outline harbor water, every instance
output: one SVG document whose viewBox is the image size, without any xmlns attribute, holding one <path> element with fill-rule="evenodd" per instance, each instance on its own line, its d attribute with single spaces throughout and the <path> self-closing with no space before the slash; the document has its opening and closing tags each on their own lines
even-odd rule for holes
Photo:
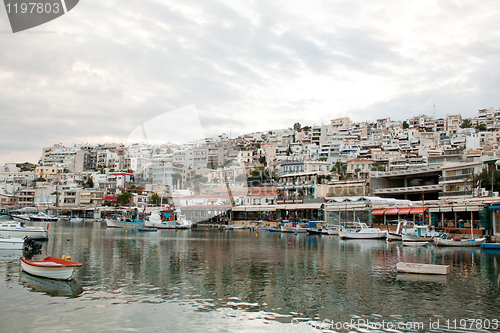
<svg viewBox="0 0 500 333">
<path fill-rule="evenodd" d="M 33 258 L 72 256 L 72 260 L 84 264 L 70 282 L 44 279 L 32 276 L 21 271 L 19 258 L 23 252 L 0 250 L 0 332 L 85 332 L 92 331 L 183 332 L 267 332 L 371 331 L 500 332 L 500 251 L 489 251 L 478 248 L 404 247 L 398 242 L 389 243 L 384 240 L 340 240 L 335 236 L 273 233 L 265 231 L 201 229 L 185 230 L 160 230 L 153 232 L 107 228 L 104 223 L 84 222 L 77 223 L 57 222 L 49 225 L 49 240 L 42 242 L 43 252 Z M 443 276 L 403 274 L 395 272 L 395 265 L 399 261 L 451 265 L 451 274 Z"/>
</svg>

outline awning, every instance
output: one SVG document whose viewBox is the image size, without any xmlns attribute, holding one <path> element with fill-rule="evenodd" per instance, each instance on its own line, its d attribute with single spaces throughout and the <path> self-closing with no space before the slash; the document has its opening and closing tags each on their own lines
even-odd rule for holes
<svg viewBox="0 0 500 333">
<path fill-rule="evenodd" d="M 452 207 L 451 207 L 447 206 L 449 207 L 440 207 L 440 212 L 452 212 Z"/>
<path fill-rule="evenodd" d="M 284 204 L 279 204 L 274 207 L 278 210 L 279 209 L 286 209 L 286 206 L 288 205 Z"/>
<path fill-rule="evenodd" d="M 410 212 L 410 214 L 423 214 L 426 209 L 427 211 L 427 208 L 413 208 Z"/>
<path fill-rule="evenodd" d="M 387 209 L 376 209 L 374 210 L 373 210 L 371 214 L 374 215 L 383 215 L 386 210 Z"/>
<path fill-rule="evenodd" d="M 401 210 L 400 208 L 398 214 L 401 215 L 406 215 L 411 213 L 409 212 L 413 209 L 411 208 L 402 208 Z"/>
<path fill-rule="evenodd" d="M 481 210 L 482 207 L 474 206 L 467 206 L 466 209 L 469 212 L 477 211 Z"/>
<path fill-rule="evenodd" d="M 399 209 L 397 208 L 390 208 L 392 209 L 388 209 L 385 211 L 385 215 L 397 215 L 399 211 Z"/>
<path fill-rule="evenodd" d="M 489 210 L 500 210 L 500 205 L 491 205 L 490 207 L 489 205 Z"/>
<path fill-rule="evenodd" d="M 232 211 L 240 212 L 244 212 L 245 210 L 245 206 L 236 206 L 232 208 Z"/>
<path fill-rule="evenodd" d="M 454 206 L 453 209 L 454 212 L 462 212 L 466 211 L 466 207 L 464 206 Z"/>
<path fill-rule="evenodd" d="M 104 201 L 116 201 L 117 199 L 117 197 L 115 196 L 105 196 L 104 199 Z"/>
<path fill-rule="evenodd" d="M 298 210 L 299 209 L 321 209 L 321 208 L 323 204 L 321 203 L 311 203 L 307 204 L 299 204 Z"/>
</svg>

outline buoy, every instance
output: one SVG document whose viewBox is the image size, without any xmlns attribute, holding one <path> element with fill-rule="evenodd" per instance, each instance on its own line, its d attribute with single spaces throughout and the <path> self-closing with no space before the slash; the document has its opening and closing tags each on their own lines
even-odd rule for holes
<svg viewBox="0 0 500 333">
<path fill-rule="evenodd" d="M 70 238 L 67 238 L 67 241 L 70 241 Z"/>
<path fill-rule="evenodd" d="M 126 235 L 128 232 L 128 230 L 126 230 Z"/>
<path fill-rule="evenodd" d="M 255 234 L 256 237 L 258 237 L 258 234 Z"/>
<path fill-rule="evenodd" d="M 49 223 L 47 223 L 47 227 L 46 227 L 48 231 L 49 227 Z"/>
<path fill-rule="evenodd" d="M 66 256 L 65 260 L 69 260 L 67 261 L 71 260 L 71 257 L 70 256 Z"/>
<path fill-rule="evenodd" d="M 62 260 L 65 260 L 65 255 L 63 255 L 62 258 Z"/>
</svg>

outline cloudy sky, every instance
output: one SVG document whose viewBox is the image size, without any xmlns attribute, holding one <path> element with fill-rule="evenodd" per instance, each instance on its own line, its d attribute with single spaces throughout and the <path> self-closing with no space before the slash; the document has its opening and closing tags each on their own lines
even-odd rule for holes
<svg viewBox="0 0 500 333">
<path fill-rule="evenodd" d="M 164 120 L 166 113 L 188 107 L 196 110 L 195 123 L 200 124 L 205 136 L 227 133 L 233 136 L 245 133 L 292 126 L 296 122 L 306 125 L 319 125 L 341 116 L 348 116 L 355 121 L 374 120 L 384 117 L 400 120 L 420 114 L 444 117 L 449 114 L 461 113 L 463 117 L 475 117 L 479 108 L 500 107 L 500 7 L 495 0 L 471 1 L 428 1 L 424 0 L 274 1 L 81 0 L 75 8 L 60 18 L 35 28 L 13 34 L 4 7 L 0 7 L 0 164 L 10 162 L 38 162 L 42 148 L 56 144 L 123 142 L 139 127 L 155 118 Z M 180 125 L 177 116 L 163 123 L 163 128 L 192 128 L 191 119 Z"/>
</svg>

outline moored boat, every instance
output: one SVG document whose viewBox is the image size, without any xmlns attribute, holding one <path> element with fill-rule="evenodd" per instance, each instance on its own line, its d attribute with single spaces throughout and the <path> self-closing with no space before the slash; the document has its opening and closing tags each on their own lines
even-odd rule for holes
<svg viewBox="0 0 500 333">
<path fill-rule="evenodd" d="M 387 235 L 387 231 L 376 228 L 372 228 L 368 227 L 365 223 L 358 223 L 360 228 L 357 230 L 347 230 L 344 228 L 339 231 L 339 237 L 342 239 L 384 239 Z"/>
<path fill-rule="evenodd" d="M 134 228 L 145 227 L 145 223 L 143 220 L 139 220 L 121 219 L 112 219 L 106 218 L 105 220 L 108 228 Z"/>
<path fill-rule="evenodd" d="M 19 250 L 23 249 L 24 240 L 21 238 L 17 238 L 5 237 L 1 235 L 0 236 L 0 249 L 13 250 Z"/>
<path fill-rule="evenodd" d="M 138 228 L 138 231 L 143 232 L 155 232 L 159 229 L 155 228 Z"/>
<path fill-rule="evenodd" d="M 431 227 L 426 225 L 415 225 L 415 226 L 403 232 L 402 237 L 402 241 L 433 241 L 434 238 L 443 236 L 443 234 L 431 229 Z"/>
<path fill-rule="evenodd" d="M 177 218 L 176 212 L 177 213 L 181 211 L 166 211 L 160 212 L 156 211 L 151 213 L 150 218 L 144 221 L 145 226 L 150 228 L 169 229 L 188 229 L 192 227 L 192 222 L 186 219 L 184 215 L 181 215 Z"/>
<path fill-rule="evenodd" d="M 47 239 L 48 235 L 47 230 L 41 227 L 27 227 L 24 222 L 16 221 L 2 221 L 0 224 L 0 234 L 6 237 L 6 236 L 16 238 L 23 238 L 26 236 L 30 237 L 34 239 Z"/>
<path fill-rule="evenodd" d="M 438 238 L 434 238 L 436 245 L 441 246 L 446 246 L 465 247 L 477 247 L 484 243 L 486 239 L 483 237 L 484 238 L 474 239 L 461 239 L 457 237 L 456 237 L 452 239 Z"/>
<path fill-rule="evenodd" d="M 55 258 L 50 256 L 41 261 L 31 261 L 24 257 L 21 258 L 21 265 L 23 270 L 28 273 L 33 275 L 47 278 L 64 280 L 68 280 L 72 279 L 74 272 L 78 270 L 82 265 L 81 263 L 73 262 L 68 260 Z"/>
<path fill-rule="evenodd" d="M 29 215 L 30 220 L 36 222 L 57 222 L 59 218 L 56 216 L 51 216 L 43 212 L 40 212 L 36 214 Z"/>
</svg>

